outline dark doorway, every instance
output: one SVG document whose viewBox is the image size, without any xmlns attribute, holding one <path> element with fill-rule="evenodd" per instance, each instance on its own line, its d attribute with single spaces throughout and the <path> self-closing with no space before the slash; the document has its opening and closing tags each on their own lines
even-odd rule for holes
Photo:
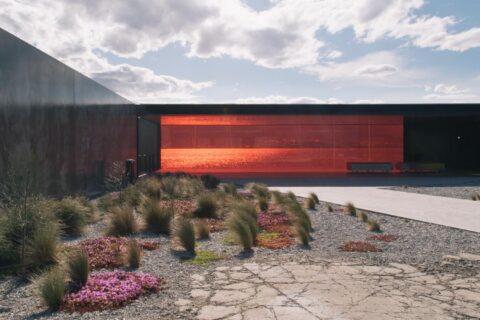
<svg viewBox="0 0 480 320">
<path fill-rule="evenodd" d="M 160 168 L 160 127 L 159 123 L 139 117 L 138 120 L 138 157 L 137 161 L 138 165 L 138 175 L 154 172 Z"/>
<path fill-rule="evenodd" d="M 476 171 L 480 170 L 480 117 L 406 117 L 404 126 L 405 134 L 405 139 L 404 143 L 405 147 L 405 162 L 437 162 L 444 163 L 448 171 Z"/>
</svg>

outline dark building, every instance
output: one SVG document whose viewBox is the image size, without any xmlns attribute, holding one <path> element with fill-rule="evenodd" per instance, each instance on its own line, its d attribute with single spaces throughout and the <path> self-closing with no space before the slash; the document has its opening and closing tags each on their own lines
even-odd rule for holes
<svg viewBox="0 0 480 320">
<path fill-rule="evenodd" d="M 37 166 L 42 175 L 43 190 L 50 193 L 73 192 L 84 190 L 101 190 L 104 176 L 115 162 L 125 163 L 126 159 L 136 159 L 136 175 L 156 171 L 179 171 L 225 175 L 304 175 L 360 171 L 420 172 L 429 171 L 480 171 L 480 104 L 423 105 L 136 105 L 68 67 L 8 33 L 0 29 L 0 175 L 4 174 L 14 165 Z"/>
</svg>

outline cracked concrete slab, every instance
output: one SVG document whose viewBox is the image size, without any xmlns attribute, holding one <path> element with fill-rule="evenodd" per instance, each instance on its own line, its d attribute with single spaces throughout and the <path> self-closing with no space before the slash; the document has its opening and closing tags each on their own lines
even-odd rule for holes
<svg viewBox="0 0 480 320">
<path fill-rule="evenodd" d="M 428 275 L 409 265 L 393 264 L 386 266 L 368 266 L 344 262 L 321 261 L 304 263 L 292 262 L 283 264 L 273 261 L 268 263 L 247 263 L 232 270 L 223 268 L 203 278 L 198 275 L 191 277 L 201 286 L 208 283 L 213 284 L 202 294 L 203 300 L 198 300 L 198 289 L 193 289 L 191 293 L 192 300 L 180 300 L 178 305 L 185 305 L 187 301 L 191 301 L 191 307 L 196 309 L 198 319 L 204 320 L 227 319 L 288 319 L 301 318 L 302 320 L 315 319 L 441 319 L 480 318 L 480 275 L 466 279 L 460 278 L 454 275 Z"/>
</svg>

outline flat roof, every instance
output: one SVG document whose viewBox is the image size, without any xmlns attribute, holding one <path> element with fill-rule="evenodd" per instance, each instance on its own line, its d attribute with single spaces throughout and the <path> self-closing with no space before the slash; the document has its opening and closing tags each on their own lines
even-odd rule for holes
<svg viewBox="0 0 480 320">
<path fill-rule="evenodd" d="M 144 104 L 137 106 L 138 115 L 207 115 L 211 114 L 240 115 L 293 115 L 297 114 L 308 115 L 391 115 L 416 116 L 480 116 L 480 104 L 357 104 L 353 105 L 349 104 L 290 104 L 286 105 L 282 104 L 250 104 L 246 105 L 236 104 Z"/>
</svg>

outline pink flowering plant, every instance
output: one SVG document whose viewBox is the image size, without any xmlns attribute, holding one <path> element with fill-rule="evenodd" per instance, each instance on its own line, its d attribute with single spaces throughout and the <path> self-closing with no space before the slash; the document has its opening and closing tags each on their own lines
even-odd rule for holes
<svg viewBox="0 0 480 320">
<path fill-rule="evenodd" d="M 165 288 L 165 280 L 149 274 L 120 271 L 114 271 L 116 272 L 97 273 L 91 275 L 86 285 L 76 291 L 68 293 L 64 299 L 61 309 L 68 312 L 86 312 L 102 310 L 119 308 L 143 295 L 153 293 Z"/>
<path fill-rule="evenodd" d="M 270 231 L 276 227 L 282 225 L 288 225 L 289 223 L 289 219 L 287 214 L 282 212 L 283 213 L 277 213 L 273 214 L 272 212 L 266 211 L 267 212 L 263 212 L 259 213 L 258 217 L 258 221 L 259 225 L 263 230 Z"/>
</svg>

